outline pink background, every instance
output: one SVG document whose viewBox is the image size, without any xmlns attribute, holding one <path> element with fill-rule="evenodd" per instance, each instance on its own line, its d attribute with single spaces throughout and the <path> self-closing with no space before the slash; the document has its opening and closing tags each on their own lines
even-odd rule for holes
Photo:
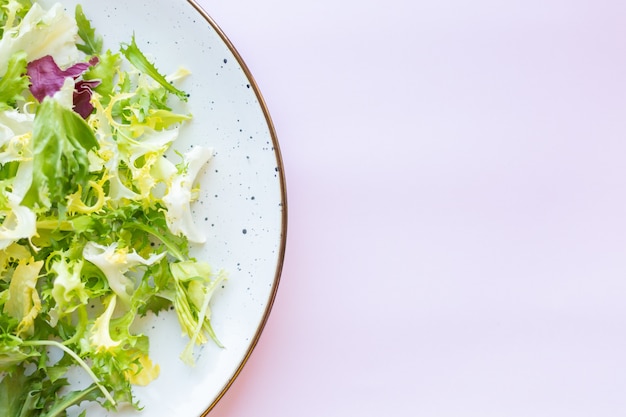
<svg viewBox="0 0 626 417">
<path fill-rule="evenodd" d="M 289 214 L 288 245 L 281 283 L 272 314 L 257 347 L 238 379 L 212 412 L 211 417 L 314 417 L 377 416 L 456 417 L 625 416 L 626 408 L 626 2 L 614 0 L 430 0 L 323 0 L 302 2 L 290 0 L 198 0 L 239 50 L 259 85 L 274 120 L 286 169 Z"/>
</svg>

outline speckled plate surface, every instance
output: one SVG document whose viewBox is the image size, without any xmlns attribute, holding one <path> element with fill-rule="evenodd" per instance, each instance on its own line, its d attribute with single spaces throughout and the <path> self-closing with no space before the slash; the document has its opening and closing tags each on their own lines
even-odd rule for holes
<svg viewBox="0 0 626 417">
<path fill-rule="evenodd" d="M 234 380 L 252 351 L 267 319 L 276 293 L 284 255 L 286 226 L 286 201 L 281 159 L 270 117 L 255 83 L 238 53 L 206 12 L 191 0 L 60 0 L 72 14 L 76 3 L 82 4 L 84 12 L 104 38 L 105 47 L 117 51 L 121 42 L 129 42 L 134 32 L 138 45 L 163 73 L 172 72 L 180 66 L 188 68 L 193 74 L 180 85 L 190 96 L 188 107 L 195 119 L 184 129 L 175 148 L 183 152 L 196 143 L 212 146 L 216 155 L 200 175 L 201 196 L 193 208 L 197 224 L 204 229 L 208 243 L 193 249 L 194 255 L 211 263 L 214 268 L 227 270 L 230 278 L 212 301 L 213 327 L 225 348 L 221 349 L 210 343 L 197 350 L 197 365 L 193 368 L 186 367 L 178 358 L 185 344 L 174 316 L 147 317 L 142 325 L 151 339 L 151 354 L 162 370 L 159 378 L 147 387 L 135 389 L 138 400 L 146 408 L 140 413 L 128 408 L 112 414 L 94 406 L 88 409 L 88 416 L 108 416 L 193 417 L 207 414 Z M 46 8 L 56 1 L 42 0 L 41 4 Z"/>
</svg>

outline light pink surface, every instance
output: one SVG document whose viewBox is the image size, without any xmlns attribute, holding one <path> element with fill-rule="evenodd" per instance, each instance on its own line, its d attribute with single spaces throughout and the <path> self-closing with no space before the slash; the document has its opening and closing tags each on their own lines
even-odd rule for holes
<svg viewBox="0 0 626 417">
<path fill-rule="evenodd" d="M 461 417 L 626 416 L 626 20 L 626 3 L 615 0 L 432 1 L 412 0 L 374 1 L 198 0 L 235 45 L 256 78 L 273 118 L 284 157 L 289 205 L 288 248 L 278 297 L 262 338 L 243 372 L 210 416 L 214 417 L 320 417 L 373 416 Z"/>
</svg>

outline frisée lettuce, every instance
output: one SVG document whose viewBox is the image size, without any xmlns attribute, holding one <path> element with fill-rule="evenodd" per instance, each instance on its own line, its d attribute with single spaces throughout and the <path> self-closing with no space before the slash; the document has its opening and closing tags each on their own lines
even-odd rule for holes
<svg viewBox="0 0 626 417">
<path fill-rule="evenodd" d="M 189 245 L 206 241 L 191 215 L 191 206 L 198 196 L 197 178 L 212 156 L 212 149 L 198 145 L 185 152 L 174 148 L 182 125 L 192 119 L 192 115 L 174 111 L 172 103 L 184 103 L 189 95 L 174 84 L 189 73 L 182 68 L 164 76 L 140 49 L 134 35 L 116 51 L 103 50 L 103 41 L 79 5 L 71 16 L 59 3 L 47 9 L 32 0 L 0 0 L 0 416 L 66 416 L 68 408 L 93 400 L 109 411 L 125 403 L 140 409 L 131 387 L 148 384 L 159 375 L 159 366 L 150 359 L 149 338 L 133 329 L 137 318 L 172 308 L 189 343 L 179 356 L 184 363 L 194 365 L 194 346 L 211 341 L 221 346 L 212 327 L 210 301 L 226 274 L 213 270 L 207 262 L 190 257 Z M 67 373 L 77 369 L 87 375 L 91 383 L 82 389 L 70 386 Z"/>
</svg>

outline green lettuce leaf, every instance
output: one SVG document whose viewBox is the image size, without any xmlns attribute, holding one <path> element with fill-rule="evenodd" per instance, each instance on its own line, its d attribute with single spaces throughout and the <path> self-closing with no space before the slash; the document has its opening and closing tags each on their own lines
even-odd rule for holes
<svg viewBox="0 0 626 417">
<path fill-rule="evenodd" d="M 88 151 L 98 147 L 98 143 L 93 132 L 84 120 L 75 112 L 63 106 L 50 97 L 46 97 L 39 107 L 35 117 L 33 129 L 33 174 L 32 183 L 21 204 L 31 207 L 38 205 L 42 207 L 50 207 L 50 203 L 63 203 L 66 197 L 86 185 L 89 178 L 89 166 Z"/>
<path fill-rule="evenodd" d="M 0 382 L 0 415 L 5 416 L 13 416 L 17 417 L 33 415 L 34 409 L 31 404 L 26 404 L 29 393 L 28 379 L 21 367 L 11 374 L 5 375 L 4 379 Z M 28 409 L 30 407 L 30 413 Z"/>
<path fill-rule="evenodd" d="M 99 56 L 99 63 L 90 67 L 83 76 L 83 79 L 88 80 L 97 80 L 101 82 L 93 90 L 101 96 L 100 101 L 104 107 L 108 104 L 117 84 L 116 82 L 117 68 L 120 64 L 120 55 L 116 53 L 115 54 L 110 51 L 105 51 L 107 52 Z"/>
<path fill-rule="evenodd" d="M 27 62 L 26 58 L 27 54 L 23 50 L 12 55 L 8 63 L 8 67 L 6 72 L 2 78 L 0 78 L 0 110 L 11 108 L 15 106 L 16 101 L 23 99 L 22 94 L 29 86 L 29 79 L 26 74 Z"/>
</svg>

